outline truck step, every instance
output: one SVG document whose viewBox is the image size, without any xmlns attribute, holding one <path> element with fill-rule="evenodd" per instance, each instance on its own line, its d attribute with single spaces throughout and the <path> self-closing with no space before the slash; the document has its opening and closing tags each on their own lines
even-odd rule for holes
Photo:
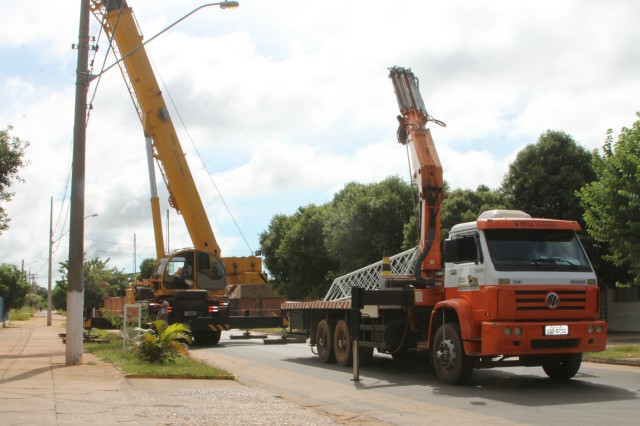
<svg viewBox="0 0 640 426">
<path fill-rule="evenodd" d="M 288 337 L 272 338 L 265 338 L 263 341 L 264 344 L 269 345 L 281 344 L 298 343 L 306 343 L 307 341 L 306 337 L 302 336 L 290 337 L 286 336 Z"/>
</svg>

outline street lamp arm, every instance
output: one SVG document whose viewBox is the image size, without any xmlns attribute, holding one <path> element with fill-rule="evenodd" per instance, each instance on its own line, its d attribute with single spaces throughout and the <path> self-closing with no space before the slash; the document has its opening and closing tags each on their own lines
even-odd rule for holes
<svg viewBox="0 0 640 426">
<path fill-rule="evenodd" d="M 52 237 L 51 244 L 52 244 L 58 241 L 70 232 L 70 229 L 63 233 L 54 240 L 53 237 L 53 230 L 51 230 L 51 239 Z M 97 213 L 93 213 L 95 214 L 88 215 L 83 218 L 83 220 L 86 220 L 88 218 L 97 217 L 98 215 Z"/>
<path fill-rule="evenodd" d="M 101 76 L 105 73 L 128 57 L 147 45 L 149 43 L 175 26 L 201 9 L 212 6 L 220 6 L 221 9 L 231 9 L 239 7 L 239 3 L 236 1 L 222 1 L 224 2 L 208 3 L 200 6 L 194 9 L 162 30 L 127 53 L 110 65 L 102 70 L 99 74 L 91 75 L 89 76 L 90 81 Z"/>
</svg>

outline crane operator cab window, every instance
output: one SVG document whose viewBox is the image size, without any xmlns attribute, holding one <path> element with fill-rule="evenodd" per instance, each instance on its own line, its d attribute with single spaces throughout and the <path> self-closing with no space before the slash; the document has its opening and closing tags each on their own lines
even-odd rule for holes
<svg viewBox="0 0 640 426">
<path fill-rule="evenodd" d="M 220 258 L 211 253 L 201 251 L 197 251 L 196 276 L 198 288 L 209 290 L 218 290 L 225 289 L 226 285 L 226 275 L 224 265 Z"/>
<path fill-rule="evenodd" d="M 226 277 L 224 265 L 220 258 L 211 253 L 203 251 L 197 251 L 190 250 L 177 252 L 166 263 L 164 270 L 164 283 L 166 288 L 173 289 L 194 289 L 217 290 L 225 289 L 226 285 Z"/>
<path fill-rule="evenodd" d="M 193 273 L 194 257 L 192 251 L 178 252 L 170 258 L 166 266 L 164 276 L 164 283 L 167 288 L 182 289 L 189 289 L 194 287 L 194 277 Z"/>
</svg>

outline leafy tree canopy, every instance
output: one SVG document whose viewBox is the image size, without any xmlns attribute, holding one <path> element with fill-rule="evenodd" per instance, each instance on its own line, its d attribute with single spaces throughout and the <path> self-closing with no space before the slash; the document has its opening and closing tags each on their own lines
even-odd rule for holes
<svg viewBox="0 0 640 426">
<path fill-rule="evenodd" d="M 323 296 L 328 288 L 327 282 L 332 281 L 326 276 L 336 267 L 336 263 L 330 256 L 326 248 L 324 226 L 327 207 L 323 206 L 310 205 L 300 208 L 292 216 L 278 215 L 273 218 L 267 232 L 262 233 L 260 238 L 262 251 L 265 256 L 265 263 L 272 276 L 272 282 L 275 289 L 281 294 L 293 299 L 303 299 L 309 297 L 317 298 Z"/>
<path fill-rule="evenodd" d="M 329 206 L 325 227 L 327 249 L 332 257 L 339 263 L 338 275 L 353 271 L 362 267 L 381 260 L 385 252 L 390 255 L 401 251 L 404 237 L 404 225 L 414 213 L 414 190 L 411 184 L 407 183 L 398 177 L 390 177 L 378 183 L 370 184 L 348 183 L 343 190 L 336 194 Z"/>
<path fill-rule="evenodd" d="M 500 192 L 492 190 L 485 185 L 479 185 L 475 191 L 466 189 L 456 189 L 447 194 L 443 202 L 441 219 L 442 225 L 442 235 L 444 239 L 451 228 L 456 224 L 475 221 L 482 212 L 489 210 L 506 208 L 503 202 Z"/>
<path fill-rule="evenodd" d="M 595 179 L 595 174 L 591 165 L 591 153 L 576 143 L 571 136 L 561 131 L 547 131 L 542 134 L 536 144 L 527 146 L 518 153 L 514 162 L 510 164 L 502 184 L 501 189 L 506 205 L 512 209 L 523 210 L 535 217 L 542 217 L 582 221 L 584 211 L 576 194 L 578 190 Z"/>
<path fill-rule="evenodd" d="M 584 218 L 590 234 L 597 240 L 607 244 L 608 252 L 604 257 L 616 266 L 628 268 L 638 284 L 640 274 L 640 119 L 629 128 L 623 128 L 615 143 L 610 129 L 601 153 L 595 150 L 592 163 L 597 179 L 580 190 L 579 196 L 585 209 Z M 640 118 L 640 113 L 636 114 Z"/>
<path fill-rule="evenodd" d="M 13 127 L 9 126 L 5 129 L 0 131 L 0 236 L 4 230 L 8 230 L 10 219 L 4 209 L 3 205 L 11 200 L 14 194 L 7 189 L 16 181 L 21 182 L 23 181 L 18 175 L 18 171 L 29 163 L 24 158 L 26 148 L 29 146 L 29 142 L 20 139 L 10 134 Z"/>
<path fill-rule="evenodd" d="M 390 177 L 379 183 L 366 185 L 352 182 L 335 195 L 332 201 L 322 206 L 311 205 L 300 209 L 291 216 L 283 215 L 274 216 L 267 230 L 260 235 L 260 242 L 266 266 L 270 273 L 273 285 L 283 296 L 294 299 L 318 298 L 324 295 L 335 277 L 380 260 L 385 252 L 394 254 L 400 251 L 403 239 L 403 227 L 413 212 L 413 197 L 411 185 L 396 177 Z"/>
<path fill-rule="evenodd" d="M 85 300 L 84 305 L 85 309 L 100 308 L 103 306 L 103 299 L 107 297 L 114 297 L 123 296 L 128 286 L 128 275 L 116 268 L 109 268 L 108 263 L 110 259 L 102 260 L 95 258 L 84 262 L 84 296 Z M 66 296 L 68 289 L 68 261 L 60 263 L 59 271 L 62 275 L 61 280 L 56 282 L 56 286 L 52 293 L 52 304 L 57 309 L 66 309 Z"/>
<path fill-rule="evenodd" d="M 152 258 L 145 258 L 139 266 L 138 280 L 143 281 L 141 280 L 150 278 L 156 265 L 156 259 Z"/>
<path fill-rule="evenodd" d="M 26 281 L 25 276 L 16 266 L 7 264 L 0 264 L 0 296 L 2 296 L 4 300 L 5 308 L 7 312 L 11 309 L 18 309 L 24 306 L 26 299 L 31 287 Z"/>
</svg>

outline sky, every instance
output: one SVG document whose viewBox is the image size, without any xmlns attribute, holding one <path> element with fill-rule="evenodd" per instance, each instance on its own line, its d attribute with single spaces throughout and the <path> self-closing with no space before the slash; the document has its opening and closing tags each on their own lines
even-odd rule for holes
<svg viewBox="0 0 640 426">
<path fill-rule="evenodd" d="M 448 126 L 431 128 L 449 187 L 473 189 L 482 184 L 497 190 L 515 155 L 547 130 L 563 130 L 589 151 L 603 147 L 608 129 L 616 133 L 636 120 L 640 96 L 640 2 L 629 0 L 582 0 L 519 2 L 508 0 L 301 1 L 297 0 L 240 0 L 240 7 L 233 10 L 205 7 L 146 45 L 223 256 L 245 256 L 259 249 L 259 237 L 276 214 L 292 214 L 301 206 L 326 203 L 349 182 L 374 183 L 395 175 L 409 181 L 407 152 L 396 140 L 398 107 L 388 73 L 389 66 L 410 67 L 418 79 L 428 113 Z M 3 205 L 11 219 L 9 230 L 0 235 L 0 263 L 12 264 L 32 275 L 39 286 L 47 287 L 51 200 L 53 204 L 53 278 L 59 279 L 58 264 L 68 258 L 70 178 L 76 70 L 80 1 L 0 0 L 3 12 L 0 28 L 0 128 L 13 127 L 11 134 L 31 143 L 25 155 L 30 164 L 19 172 L 23 182 L 12 184 L 13 200 Z M 117 66 L 92 82 L 88 94 L 91 104 L 86 134 L 85 216 L 85 238 L 86 258 L 110 259 L 108 265 L 132 273 L 144 258 L 155 257 L 145 146 L 141 125 Z M 146 40 L 205 2 L 188 0 L 129 0 Z M 181 217 L 169 208 L 162 180 L 158 177 L 163 223 L 170 250 L 192 246 Z M 91 53 L 94 74 L 114 62 L 98 20 L 92 16 L 91 31 L 99 48 Z"/>
</svg>

